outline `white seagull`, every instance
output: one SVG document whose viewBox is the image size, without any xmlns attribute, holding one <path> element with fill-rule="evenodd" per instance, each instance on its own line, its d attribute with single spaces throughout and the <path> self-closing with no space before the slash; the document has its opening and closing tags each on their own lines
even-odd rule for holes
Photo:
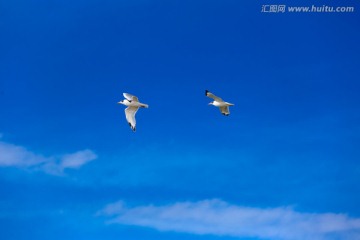
<svg viewBox="0 0 360 240">
<path fill-rule="evenodd" d="M 206 89 L 205 94 L 206 96 L 210 98 L 214 99 L 214 101 L 209 103 L 209 105 L 213 105 L 217 107 L 219 107 L 220 111 L 223 115 L 228 116 L 230 114 L 229 107 L 230 106 L 234 106 L 234 104 L 223 101 L 221 98 L 216 96 L 207 90 Z"/>
<path fill-rule="evenodd" d="M 123 93 L 123 96 L 126 98 L 123 100 L 118 102 L 118 104 L 122 104 L 126 106 L 125 113 L 126 119 L 129 124 L 129 125 L 134 132 L 136 131 L 136 122 L 135 115 L 139 108 L 148 108 L 148 105 L 146 104 L 140 103 L 137 97 L 128 93 Z"/>
</svg>

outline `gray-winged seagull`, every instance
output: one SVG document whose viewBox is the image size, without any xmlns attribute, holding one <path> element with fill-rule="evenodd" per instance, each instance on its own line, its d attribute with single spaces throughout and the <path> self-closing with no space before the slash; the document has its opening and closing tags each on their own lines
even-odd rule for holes
<svg viewBox="0 0 360 240">
<path fill-rule="evenodd" d="M 128 93 L 123 93 L 123 96 L 126 98 L 123 100 L 118 102 L 118 104 L 122 104 L 126 106 L 125 113 L 126 119 L 129 124 L 129 125 L 134 132 L 136 131 L 136 122 L 135 115 L 139 108 L 148 108 L 148 105 L 146 104 L 140 103 L 137 97 Z"/>
<path fill-rule="evenodd" d="M 207 90 L 206 89 L 205 94 L 206 96 L 213 99 L 214 101 L 209 103 L 209 105 L 213 105 L 217 107 L 219 107 L 220 111 L 223 115 L 228 116 L 230 114 L 229 107 L 230 106 L 234 106 L 234 104 L 223 101 L 221 98 L 216 96 Z"/>
</svg>

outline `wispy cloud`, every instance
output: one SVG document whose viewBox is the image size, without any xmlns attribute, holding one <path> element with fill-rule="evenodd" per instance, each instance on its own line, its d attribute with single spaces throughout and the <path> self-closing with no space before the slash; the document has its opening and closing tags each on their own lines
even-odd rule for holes
<svg viewBox="0 0 360 240">
<path fill-rule="evenodd" d="M 50 156 L 46 157 L 42 155 L 34 153 L 21 146 L 16 145 L 0 141 L 0 167 L 14 167 L 25 168 L 44 171 L 47 173 L 55 175 L 62 175 L 65 169 L 77 169 L 89 162 L 97 158 L 97 155 L 92 151 L 87 149 L 70 154 L 68 154 L 61 156 Z"/>
<path fill-rule="evenodd" d="M 195 234 L 208 234 L 238 237 L 254 237 L 275 240 L 297 240 L 310 239 L 314 240 L 337 239 L 360 239 L 360 219 L 355 218 L 351 218 L 344 214 L 324 213 L 305 213 L 297 212 L 289 207 L 267 208 L 256 208 L 233 205 L 227 203 L 223 201 L 214 199 L 195 202 L 181 202 L 170 205 L 162 206 L 153 206 L 155 205 L 132 207 L 126 207 L 124 203 L 120 201 L 106 206 L 103 210 L 99 211 L 98 214 L 110 218 L 109 223 L 114 223 L 132 225 L 154 228 L 161 231 L 172 231 L 185 232 Z"/>
<path fill-rule="evenodd" d="M 35 154 L 29 151 L 23 147 L 3 142 L 0 142 L 0 166 L 7 166 L 24 167 L 38 165 L 42 163 L 52 161 L 52 159 L 50 158 L 46 158 L 43 156 Z"/>
<path fill-rule="evenodd" d="M 84 151 L 79 151 L 75 153 L 71 154 L 64 155 L 61 160 L 60 165 L 63 168 L 70 168 L 77 169 L 88 162 L 93 160 L 97 158 L 97 156 L 90 150 L 82 150 Z"/>
</svg>

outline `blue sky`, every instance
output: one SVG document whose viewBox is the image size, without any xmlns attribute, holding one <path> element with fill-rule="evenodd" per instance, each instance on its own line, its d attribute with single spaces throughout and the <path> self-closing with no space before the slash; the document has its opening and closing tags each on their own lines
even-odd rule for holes
<svg viewBox="0 0 360 240">
<path fill-rule="evenodd" d="M 359 94 L 360 58 L 359 3 L 355 1 L 183 1 L 119 1 L 78 1 L 2 0 L 0 4 L 0 176 L 0 239 L 92 239 L 241 240 L 353 239 L 360 238 L 360 129 Z M 285 4 L 289 6 L 355 6 L 355 13 L 261 13 L 263 4 Z M 137 112 L 137 130 L 134 134 L 126 123 L 123 106 L 115 104 L 123 99 L 122 92 L 134 94 L 150 107 Z M 206 105 L 212 100 L 204 95 L 205 88 L 235 104 L 229 117 L 223 117 L 215 107 Z"/>
</svg>

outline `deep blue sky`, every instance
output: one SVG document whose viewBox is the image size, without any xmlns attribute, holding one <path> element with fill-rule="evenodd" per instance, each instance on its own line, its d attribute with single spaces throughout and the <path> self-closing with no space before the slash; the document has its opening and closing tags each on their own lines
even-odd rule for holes
<svg viewBox="0 0 360 240">
<path fill-rule="evenodd" d="M 307 239 L 349 239 L 360 236 L 360 93 L 360 18 L 358 1 L 216 1 L 155 1 L 145 0 L 125 1 L 101 0 L 84 1 L 0 0 L 0 239 L 110 239 L 135 240 L 144 239 L 170 240 L 296 239 L 283 235 L 214 233 L 206 228 L 202 235 L 186 226 L 180 231 L 169 222 L 164 228 L 136 222 L 144 216 L 131 210 L 145 206 L 167 207 L 186 202 L 195 204 L 192 212 L 197 213 L 206 200 L 218 199 L 232 206 L 255 208 L 261 213 L 266 209 L 289 207 L 298 214 L 345 214 L 349 221 L 357 222 L 349 232 L 314 236 Z M 262 4 L 283 4 L 295 6 L 355 6 L 355 13 L 261 13 Z M 123 106 L 115 103 L 123 99 L 122 92 L 134 94 L 151 107 L 137 112 L 137 132 L 133 133 L 126 123 Z M 229 117 L 223 117 L 215 107 L 206 105 L 212 100 L 204 96 L 205 88 L 235 104 Z M 101 212 L 107 205 L 122 200 L 128 208 L 123 210 L 137 220 L 118 215 L 123 220 L 108 224 L 112 217 Z M 78 167 L 64 167 L 66 156 L 86 150 L 97 156 L 90 160 L 89 154 Z M 160 217 L 153 212 L 150 217 L 155 223 Z M 281 232 L 283 225 L 275 225 L 271 229 Z M 190 227 L 203 224 L 200 219 Z M 228 230 L 228 221 L 220 222 Z M 211 202 L 211 211 L 217 205 Z M 254 229 L 263 230 L 254 223 Z"/>
</svg>

